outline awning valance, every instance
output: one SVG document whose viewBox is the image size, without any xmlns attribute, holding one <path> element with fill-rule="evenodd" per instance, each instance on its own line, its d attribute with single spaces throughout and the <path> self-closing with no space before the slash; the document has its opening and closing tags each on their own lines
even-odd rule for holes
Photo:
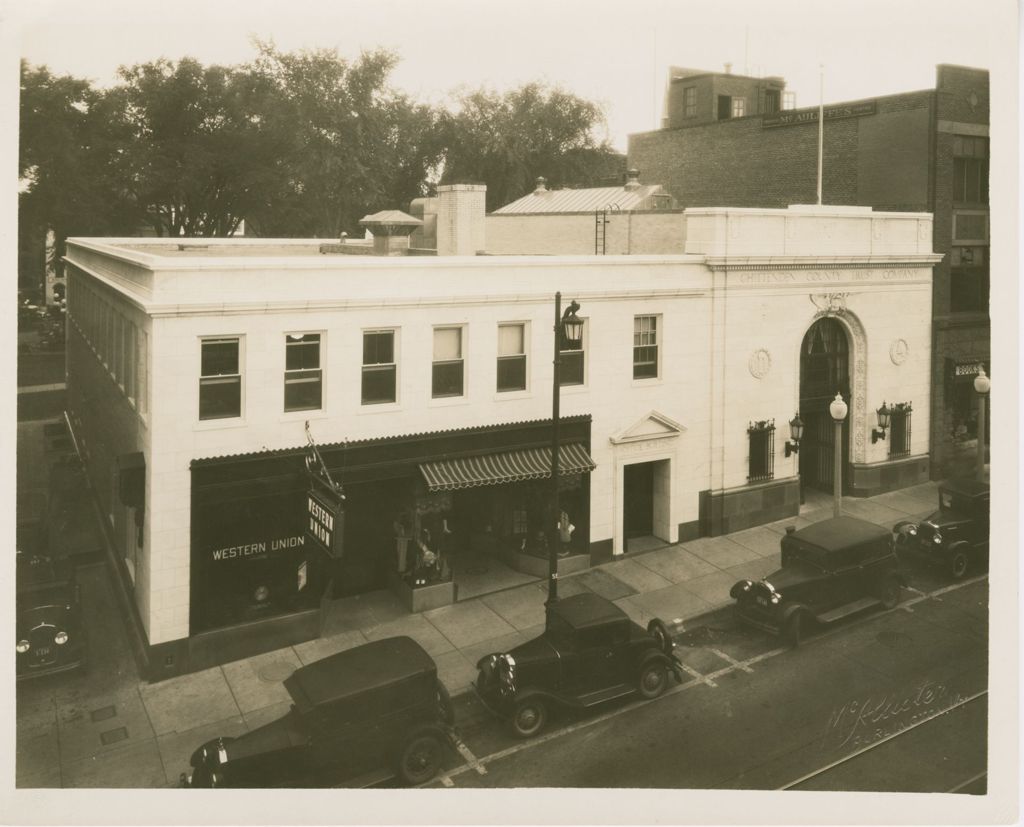
<svg viewBox="0 0 1024 827">
<path fill-rule="evenodd" d="M 446 491 L 527 480 L 551 478 L 551 448 L 544 447 L 422 463 L 418 466 L 430 491 Z M 590 472 L 597 466 L 582 443 L 567 443 L 559 447 L 559 476 Z"/>
</svg>

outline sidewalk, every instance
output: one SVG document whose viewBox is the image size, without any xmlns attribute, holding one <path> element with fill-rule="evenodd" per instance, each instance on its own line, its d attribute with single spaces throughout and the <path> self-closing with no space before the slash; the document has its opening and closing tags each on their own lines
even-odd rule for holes
<svg viewBox="0 0 1024 827">
<path fill-rule="evenodd" d="M 436 660 L 440 676 L 454 697 L 467 691 L 476 675 L 475 662 L 486 653 L 508 649 L 542 632 L 546 585 L 542 580 L 411 616 L 389 591 L 335 600 L 322 638 L 154 684 L 141 683 L 133 669 L 112 670 L 103 666 L 115 657 L 109 649 L 98 651 L 100 640 L 90 634 L 96 656 L 89 677 L 76 687 L 58 685 L 47 698 L 18 691 L 18 786 L 139 787 L 174 785 L 191 752 L 206 739 L 248 731 L 285 713 L 291 703 L 282 682 L 297 667 L 364 642 L 404 634 L 418 641 Z M 655 616 L 687 626 L 699 616 L 729 603 L 728 590 L 737 579 L 759 577 L 779 566 L 779 540 L 789 525 L 801 527 L 832 516 L 831 497 L 817 495 L 810 499 L 797 517 L 715 538 L 705 538 L 632 554 L 559 581 L 560 597 L 590 590 L 613 601 L 642 626 Z M 937 485 L 928 483 L 866 499 L 843 499 L 844 512 L 887 526 L 910 516 L 923 516 L 935 509 Z"/>
</svg>

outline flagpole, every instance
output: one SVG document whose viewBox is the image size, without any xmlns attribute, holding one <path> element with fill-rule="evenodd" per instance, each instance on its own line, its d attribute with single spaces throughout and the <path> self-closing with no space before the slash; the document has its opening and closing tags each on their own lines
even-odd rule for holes
<svg viewBox="0 0 1024 827">
<path fill-rule="evenodd" d="M 819 95 L 818 134 L 817 182 L 817 205 L 822 205 L 822 178 L 823 156 L 823 64 L 819 64 L 819 78 L 820 82 Z"/>
</svg>

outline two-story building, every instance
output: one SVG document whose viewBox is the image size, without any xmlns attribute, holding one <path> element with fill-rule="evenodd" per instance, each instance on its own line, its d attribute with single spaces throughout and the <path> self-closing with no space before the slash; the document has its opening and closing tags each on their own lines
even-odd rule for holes
<svg viewBox="0 0 1024 827">
<path fill-rule="evenodd" d="M 561 506 L 575 530 L 564 542 L 559 566 L 574 571 L 641 548 L 736 530 L 797 513 L 801 484 L 831 490 L 832 425 L 826 405 L 838 391 L 850 402 L 842 438 L 846 493 L 865 495 L 927 479 L 931 343 L 932 225 L 928 214 L 874 212 L 866 208 L 794 207 L 776 210 L 696 209 L 686 212 L 684 252 L 594 256 L 403 255 L 402 243 L 389 244 L 385 223 L 408 241 L 409 217 L 382 215 L 373 246 L 267 239 L 69 239 L 68 415 L 145 641 L 151 680 L 317 636 L 326 599 L 384 588 L 414 591 L 408 556 L 422 537 L 449 558 L 453 599 L 479 592 L 481 568 L 499 574 L 495 587 L 545 576 L 531 561 L 548 533 L 555 292 L 579 303 L 585 331 L 580 347 L 561 347 Z M 345 488 L 344 514 L 329 528 L 344 540 L 333 558 L 310 535 L 307 426 L 333 479 Z M 474 251 L 484 208 L 478 187 L 442 187 L 438 249 Z M 883 442 L 870 438 L 882 402 L 901 411 Z M 788 422 L 798 411 L 806 426 L 803 442 L 793 453 Z"/>
</svg>

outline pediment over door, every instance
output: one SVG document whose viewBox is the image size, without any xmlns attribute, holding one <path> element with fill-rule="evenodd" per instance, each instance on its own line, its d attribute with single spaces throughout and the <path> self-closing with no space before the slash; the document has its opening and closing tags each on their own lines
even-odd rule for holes
<svg viewBox="0 0 1024 827">
<path fill-rule="evenodd" d="M 609 437 L 611 443 L 616 445 L 644 441 L 664 439 L 676 437 L 685 432 L 686 428 L 679 423 L 656 411 L 652 411 L 629 427 Z"/>
</svg>

